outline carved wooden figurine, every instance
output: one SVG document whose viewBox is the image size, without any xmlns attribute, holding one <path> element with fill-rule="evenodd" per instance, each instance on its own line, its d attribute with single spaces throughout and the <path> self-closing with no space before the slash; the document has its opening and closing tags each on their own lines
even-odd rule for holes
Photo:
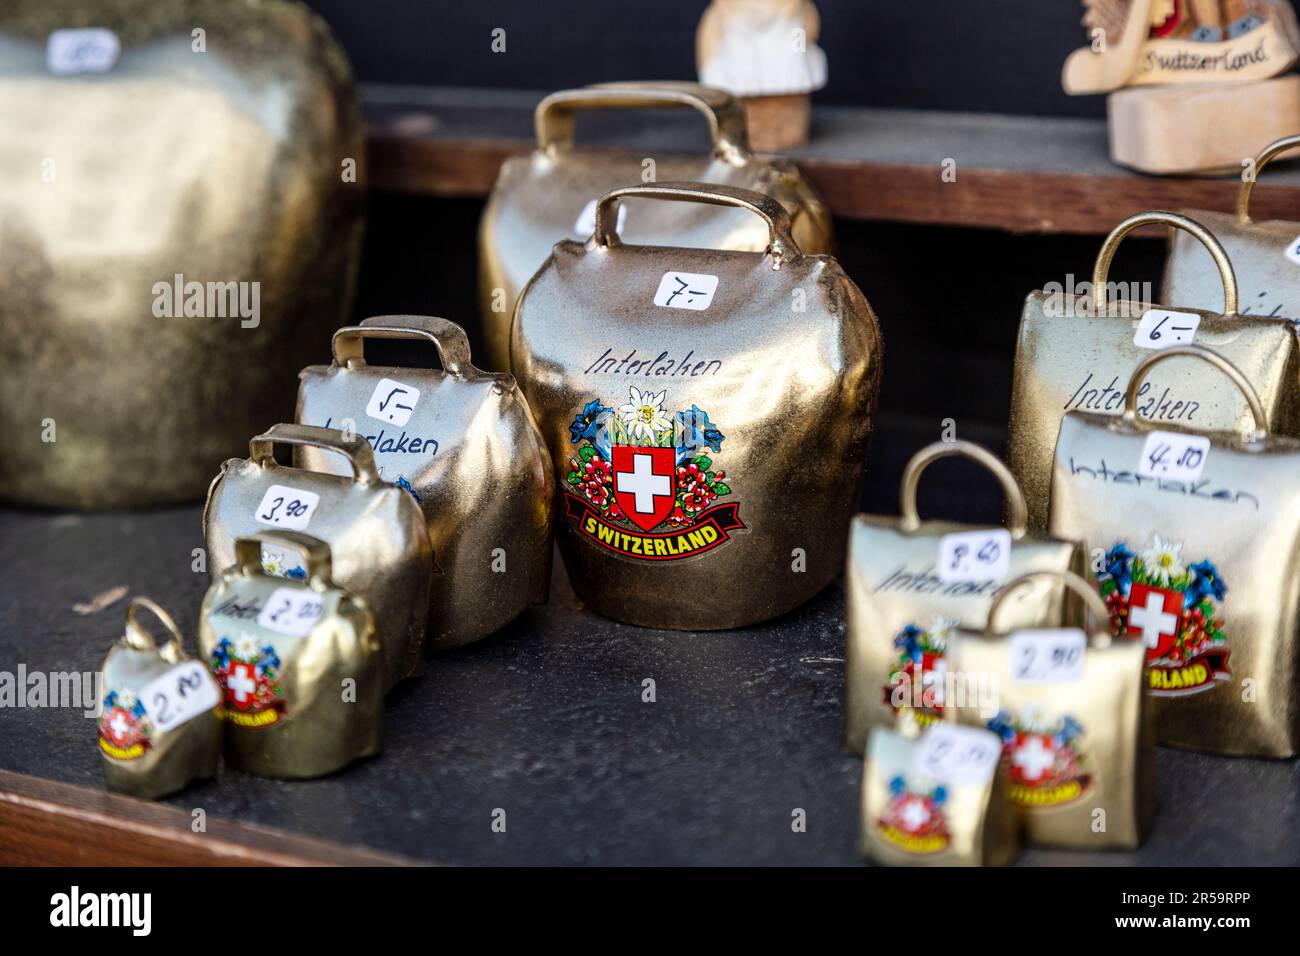
<svg viewBox="0 0 1300 956">
<path fill-rule="evenodd" d="M 825 85 L 827 73 L 825 53 L 815 44 L 819 34 L 819 16 L 811 0 L 712 0 L 701 19 L 697 33 L 697 65 L 701 84 L 722 88 L 739 97 L 745 109 L 751 144 L 757 151 L 777 151 L 807 142 L 810 112 L 809 93 Z"/>
</svg>

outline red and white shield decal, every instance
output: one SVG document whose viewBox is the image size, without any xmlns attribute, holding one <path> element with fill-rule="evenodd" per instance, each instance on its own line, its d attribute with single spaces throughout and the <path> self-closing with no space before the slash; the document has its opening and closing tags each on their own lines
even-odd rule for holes
<svg viewBox="0 0 1300 956">
<path fill-rule="evenodd" d="M 1178 591 L 1156 588 L 1136 582 L 1131 585 L 1127 623 L 1127 633 L 1140 636 L 1147 647 L 1147 660 L 1153 660 L 1165 657 L 1173 647 L 1179 632 L 1184 604 L 1184 595 Z"/>
<path fill-rule="evenodd" d="M 612 449 L 612 466 L 616 501 L 626 518 L 642 530 L 650 531 L 663 522 L 673 510 L 675 499 L 676 452 L 673 448 L 614 445 Z"/>
<path fill-rule="evenodd" d="M 245 710 L 252 706 L 255 702 L 257 686 L 256 671 L 254 665 L 243 662 L 236 662 L 231 665 L 226 680 L 227 700 L 239 709 Z"/>
</svg>

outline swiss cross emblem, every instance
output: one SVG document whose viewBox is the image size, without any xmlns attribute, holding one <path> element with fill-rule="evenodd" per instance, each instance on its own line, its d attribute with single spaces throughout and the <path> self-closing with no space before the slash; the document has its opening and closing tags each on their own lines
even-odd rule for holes
<svg viewBox="0 0 1300 956">
<path fill-rule="evenodd" d="M 1014 781 L 1032 786 L 1039 783 L 1049 775 L 1056 762 L 1056 749 L 1052 740 L 1048 735 L 1040 733 L 1021 732 L 1016 735 L 1016 740 L 1010 751 L 1011 774 Z"/>
<path fill-rule="evenodd" d="M 109 735 L 114 742 L 119 745 L 126 741 L 131 734 L 135 721 L 132 715 L 121 708 L 114 708 L 106 725 Z"/>
<path fill-rule="evenodd" d="M 1131 584 L 1127 622 L 1127 629 L 1130 634 L 1140 635 L 1147 648 L 1147 660 L 1155 660 L 1165 657 L 1173 649 L 1179 632 L 1184 603 L 1183 592 L 1157 588 L 1136 581 Z"/>
<path fill-rule="evenodd" d="M 615 500 L 627 519 L 644 531 L 650 531 L 665 521 L 673 510 L 676 500 L 675 448 L 614 445 L 611 450 Z"/>
<path fill-rule="evenodd" d="M 227 699 L 237 707 L 241 709 L 246 709 L 250 707 L 254 700 L 257 684 L 255 666 L 244 662 L 236 662 L 231 665 L 226 681 Z"/>
</svg>

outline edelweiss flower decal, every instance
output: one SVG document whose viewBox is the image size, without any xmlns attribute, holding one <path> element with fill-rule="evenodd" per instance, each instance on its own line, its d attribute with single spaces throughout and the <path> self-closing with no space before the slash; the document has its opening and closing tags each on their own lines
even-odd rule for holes
<svg viewBox="0 0 1300 956">
<path fill-rule="evenodd" d="M 1181 560 L 1182 544 L 1163 539 L 1159 534 L 1154 534 L 1152 545 L 1142 553 L 1142 561 L 1152 579 L 1166 588 L 1172 580 L 1183 575 L 1185 570 Z"/>
<path fill-rule="evenodd" d="M 658 445 L 661 435 L 672 430 L 672 422 L 665 416 L 663 405 L 667 392 L 663 391 L 656 394 L 649 391 L 642 392 L 635 386 L 630 386 L 629 391 L 629 401 L 618 409 L 619 420 L 630 439 L 652 445 Z"/>
</svg>

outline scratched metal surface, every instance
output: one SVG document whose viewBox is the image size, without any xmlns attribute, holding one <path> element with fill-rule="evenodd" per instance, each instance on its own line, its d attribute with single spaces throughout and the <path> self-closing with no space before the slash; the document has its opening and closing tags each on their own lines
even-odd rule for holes
<svg viewBox="0 0 1300 956">
<path fill-rule="evenodd" d="M 425 860 L 459 864 L 853 864 L 861 765 L 842 750 L 843 596 L 838 582 L 795 614 L 745 631 L 693 634 L 646 630 L 603 621 L 578 607 L 561 573 L 549 604 L 488 641 L 438 657 L 423 678 L 403 684 L 388 699 L 386 751 L 322 781 L 276 782 L 230 772 L 168 800 L 174 805 Z M 0 509 L 0 669 L 93 670 L 120 629 L 124 601 L 92 614 L 77 614 L 72 606 L 118 585 L 158 598 L 191 634 L 206 579 L 190 570 L 191 550 L 202 543 L 196 507 L 73 516 Z M 1212 757 L 1160 749 L 1158 756 L 1161 809 L 1152 838 L 1139 853 L 1099 854 L 1029 851 L 1020 858 L 1026 864 L 1113 865 L 1300 864 L 1300 764 Z M 71 709 L 0 710 L 0 767 L 91 787 L 102 786 L 92 722 Z M 992 522 L 1000 510 L 993 482 L 957 462 L 936 467 L 921 489 L 921 512 Z M 893 513 L 905 458 L 935 435 L 911 423 L 892 421 L 877 433 L 863 502 L 873 510 Z M 791 831 L 793 809 L 807 812 L 807 832 Z M 642 680 L 656 681 L 656 703 L 642 702 Z M 492 813 L 506 810 L 506 833 L 492 833 Z M 963 437 L 1000 443 L 1000 435 L 967 431 Z"/>
</svg>

